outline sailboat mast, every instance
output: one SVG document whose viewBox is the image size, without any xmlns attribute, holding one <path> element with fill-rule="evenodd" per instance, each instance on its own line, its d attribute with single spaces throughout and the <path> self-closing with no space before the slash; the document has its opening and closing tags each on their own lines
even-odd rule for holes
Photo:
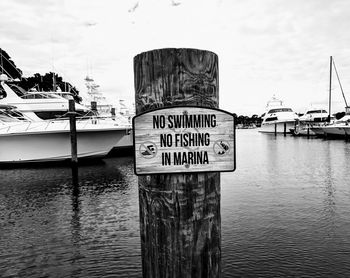
<svg viewBox="0 0 350 278">
<path fill-rule="evenodd" d="M 332 69 L 333 59 L 331 55 L 330 57 L 330 74 L 329 89 L 329 111 L 328 122 L 330 122 L 331 116 L 331 94 L 332 78 Z"/>
</svg>

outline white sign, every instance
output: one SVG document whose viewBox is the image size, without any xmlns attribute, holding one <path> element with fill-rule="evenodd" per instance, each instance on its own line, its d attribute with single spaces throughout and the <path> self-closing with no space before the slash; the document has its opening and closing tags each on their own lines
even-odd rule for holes
<svg viewBox="0 0 350 278">
<path fill-rule="evenodd" d="M 174 173 L 202 172 L 221 171 L 235 171 L 235 127 L 233 114 L 222 110 L 209 108 L 186 106 L 180 107 L 163 108 L 140 114 L 133 118 L 134 147 L 135 153 L 135 171 L 136 175 L 151 174 Z"/>
</svg>

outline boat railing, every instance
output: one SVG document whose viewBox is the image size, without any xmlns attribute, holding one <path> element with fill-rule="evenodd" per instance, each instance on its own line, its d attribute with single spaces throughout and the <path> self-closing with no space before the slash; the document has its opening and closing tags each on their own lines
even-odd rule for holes
<svg viewBox="0 0 350 278">
<path fill-rule="evenodd" d="M 54 127 L 61 130 L 69 130 L 70 126 L 70 123 L 67 117 L 63 117 L 56 119 L 52 120 L 34 121 L 19 121 L 15 123 L 8 124 L 4 122 L 4 126 L 0 126 L 0 130 L 4 130 L 8 133 L 12 131 L 14 132 L 19 131 L 23 131 L 27 132 L 35 130 L 39 131 L 44 130 L 46 131 L 51 129 Z M 79 129 L 84 129 L 91 125 L 102 125 L 104 124 L 103 120 L 107 118 L 100 118 L 96 116 L 93 116 L 85 116 L 81 117 L 77 120 L 77 124 L 79 127 Z M 131 130 L 131 126 L 126 124 L 125 123 L 126 133 L 129 134 Z M 120 126 L 124 126 L 123 124 Z M 105 122 L 107 124 L 109 123 Z M 118 124 L 113 124 L 116 125 Z"/>
</svg>

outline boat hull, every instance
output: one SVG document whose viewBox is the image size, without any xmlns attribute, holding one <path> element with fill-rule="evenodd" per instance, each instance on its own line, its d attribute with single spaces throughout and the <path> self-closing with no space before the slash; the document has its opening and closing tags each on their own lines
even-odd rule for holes
<svg viewBox="0 0 350 278">
<path fill-rule="evenodd" d="M 315 133 L 316 136 L 324 136 L 325 134 L 323 130 L 323 127 L 311 127 L 312 132 Z"/>
<path fill-rule="evenodd" d="M 285 134 L 283 133 L 289 134 L 291 133 L 290 129 L 294 129 L 295 127 L 295 121 L 287 121 L 282 122 L 264 123 L 261 125 L 261 129 L 260 127 L 259 132 L 264 133 L 274 133 Z"/>
<path fill-rule="evenodd" d="M 69 131 L 52 131 L 44 133 L 36 132 L 2 134 L 0 136 L 0 163 L 21 163 L 61 161 L 66 160 L 71 158 L 71 154 L 70 135 Z M 97 130 L 86 130 L 77 132 L 77 152 L 78 158 L 96 158 L 104 157 L 116 144 L 125 134 L 125 129 Z"/>
<path fill-rule="evenodd" d="M 290 129 L 291 133 L 295 136 L 317 136 L 317 134 L 311 129 L 313 128 L 307 127 L 297 127 L 294 129 Z"/>
<path fill-rule="evenodd" d="M 132 132 L 130 129 L 117 143 L 114 147 L 114 149 L 129 149 L 133 148 L 133 137 Z"/>
<path fill-rule="evenodd" d="M 345 137 L 347 134 L 345 130 L 342 126 L 328 126 L 323 128 L 323 131 L 326 136 L 335 137 Z"/>
</svg>

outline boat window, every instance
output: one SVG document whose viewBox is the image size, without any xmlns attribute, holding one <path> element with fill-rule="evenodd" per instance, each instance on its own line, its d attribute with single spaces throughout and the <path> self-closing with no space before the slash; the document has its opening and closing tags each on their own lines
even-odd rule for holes
<svg viewBox="0 0 350 278">
<path fill-rule="evenodd" d="M 277 109 L 273 109 L 269 110 L 268 114 L 269 113 L 273 113 L 282 112 L 293 112 L 292 109 L 288 108 L 275 108 Z"/>
<path fill-rule="evenodd" d="M 10 116 L 19 120 L 26 120 L 25 116 L 19 111 L 17 110 L 7 110 L 6 113 Z"/>
<path fill-rule="evenodd" d="M 8 84 L 11 89 L 19 96 L 22 97 L 26 93 L 24 89 L 14 84 Z"/>
<path fill-rule="evenodd" d="M 0 83 L 0 99 L 5 98 L 7 96 L 6 92 Z"/>
<path fill-rule="evenodd" d="M 66 118 L 68 117 L 67 112 L 69 111 L 41 111 L 39 112 L 34 112 L 38 117 L 44 120 L 62 118 Z M 77 118 L 82 117 L 87 117 L 92 116 L 94 115 L 92 111 L 88 113 L 87 113 L 84 111 L 78 109 L 77 111 L 76 109 L 77 117 Z"/>
<path fill-rule="evenodd" d="M 279 120 L 278 119 L 277 117 L 269 117 L 271 118 L 267 118 L 265 121 L 267 122 Z"/>
<path fill-rule="evenodd" d="M 20 98 L 25 99 L 52 99 L 57 97 L 54 96 L 49 94 L 37 93 L 29 93 L 24 95 Z"/>
<path fill-rule="evenodd" d="M 310 114 L 323 113 L 328 113 L 324 110 L 311 110 L 306 113 L 306 114 Z"/>
<path fill-rule="evenodd" d="M 5 111 L 0 111 L 0 121 L 5 122 L 14 122 L 18 121 L 18 119 L 11 117 L 13 116 L 8 115 L 8 111 L 4 112 Z"/>
</svg>

